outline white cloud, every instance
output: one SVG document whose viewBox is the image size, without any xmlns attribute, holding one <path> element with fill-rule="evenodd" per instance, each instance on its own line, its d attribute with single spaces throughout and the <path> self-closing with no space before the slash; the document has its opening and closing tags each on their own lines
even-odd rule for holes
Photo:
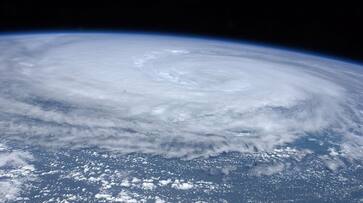
<svg viewBox="0 0 363 203">
<path fill-rule="evenodd" d="M 324 156 L 320 156 L 320 158 L 328 169 L 332 171 L 336 171 L 340 168 L 344 167 L 345 166 L 344 162 L 339 159 L 340 158 L 333 157 L 326 155 L 322 155 Z"/>
<path fill-rule="evenodd" d="M 177 179 L 171 184 L 171 187 L 179 190 L 188 190 L 193 188 L 194 186 L 192 182 L 189 182 L 181 181 Z"/>
<path fill-rule="evenodd" d="M 35 176 L 33 173 L 35 169 L 29 162 L 33 159 L 32 155 L 28 153 L 23 151 L 13 150 L 9 149 L 7 146 L 0 144 L 0 202 L 7 202 L 15 199 L 21 194 L 22 189 L 26 187 L 26 183 L 31 180 L 34 180 Z"/>
<path fill-rule="evenodd" d="M 146 182 L 142 183 L 142 188 L 145 190 L 152 190 L 156 187 L 155 186 L 152 182 Z"/>
<path fill-rule="evenodd" d="M 276 174 L 284 170 L 285 167 L 284 164 L 280 163 L 275 163 L 273 164 L 267 164 L 259 165 L 255 167 L 251 170 L 251 174 L 254 175 L 259 176 L 266 175 L 268 176 Z"/>
</svg>

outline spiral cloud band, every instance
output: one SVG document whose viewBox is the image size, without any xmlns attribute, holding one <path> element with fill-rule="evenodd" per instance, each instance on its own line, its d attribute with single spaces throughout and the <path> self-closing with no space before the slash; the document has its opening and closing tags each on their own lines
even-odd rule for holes
<svg viewBox="0 0 363 203">
<path fill-rule="evenodd" d="M 174 157 L 192 158 L 213 156 L 225 152 L 249 152 L 266 151 L 295 142 L 310 135 L 335 136 L 340 149 L 340 153 L 351 159 L 362 159 L 363 87 L 363 70 L 361 66 L 318 57 L 234 42 L 176 37 L 127 34 L 42 34 L 44 35 L 4 36 L 0 37 L 0 135 L 3 140 L 17 140 L 46 147 L 75 147 L 94 146 L 122 153 L 143 153 Z"/>
</svg>

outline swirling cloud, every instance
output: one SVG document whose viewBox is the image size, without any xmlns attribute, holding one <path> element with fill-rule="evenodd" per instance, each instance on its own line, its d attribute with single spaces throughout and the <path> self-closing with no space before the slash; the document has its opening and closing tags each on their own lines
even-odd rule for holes
<svg viewBox="0 0 363 203">
<path fill-rule="evenodd" d="M 222 152 L 236 151 L 240 152 L 269 151 L 279 146 L 291 143 L 310 134 L 329 133 L 338 135 L 343 152 L 354 159 L 359 158 L 357 153 L 362 147 L 362 125 L 363 113 L 361 104 L 362 98 L 362 67 L 333 60 L 262 47 L 220 41 L 149 35 L 105 34 L 55 34 L 49 35 L 10 36 L 0 38 L 0 48 L 5 51 L 0 56 L 0 128 L 5 139 L 18 139 L 51 147 L 66 147 L 95 146 L 124 153 L 138 152 L 163 155 L 169 157 L 181 157 L 190 158 L 216 155 Z"/>
</svg>

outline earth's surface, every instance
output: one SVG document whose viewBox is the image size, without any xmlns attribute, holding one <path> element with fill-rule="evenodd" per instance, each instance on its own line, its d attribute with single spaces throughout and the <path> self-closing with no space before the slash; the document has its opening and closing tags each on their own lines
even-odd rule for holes
<svg viewBox="0 0 363 203">
<path fill-rule="evenodd" d="M 0 37 L 0 202 L 237 202 L 363 202 L 363 67 L 359 65 L 311 55 L 241 43 L 208 39 L 138 34 L 92 34 L 61 33 L 57 34 L 5 35 Z"/>
</svg>

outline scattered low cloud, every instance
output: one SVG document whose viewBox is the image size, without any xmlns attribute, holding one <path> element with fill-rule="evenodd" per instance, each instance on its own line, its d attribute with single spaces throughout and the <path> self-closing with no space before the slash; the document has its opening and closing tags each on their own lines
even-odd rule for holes
<svg viewBox="0 0 363 203">
<path fill-rule="evenodd" d="M 33 159 L 32 155 L 25 151 L 13 150 L 10 149 L 6 146 L 0 143 L 0 202 L 7 202 L 10 200 L 16 200 L 19 196 L 23 188 L 25 188 L 28 181 L 36 179 L 33 173 L 35 169 L 29 162 Z"/>
</svg>

